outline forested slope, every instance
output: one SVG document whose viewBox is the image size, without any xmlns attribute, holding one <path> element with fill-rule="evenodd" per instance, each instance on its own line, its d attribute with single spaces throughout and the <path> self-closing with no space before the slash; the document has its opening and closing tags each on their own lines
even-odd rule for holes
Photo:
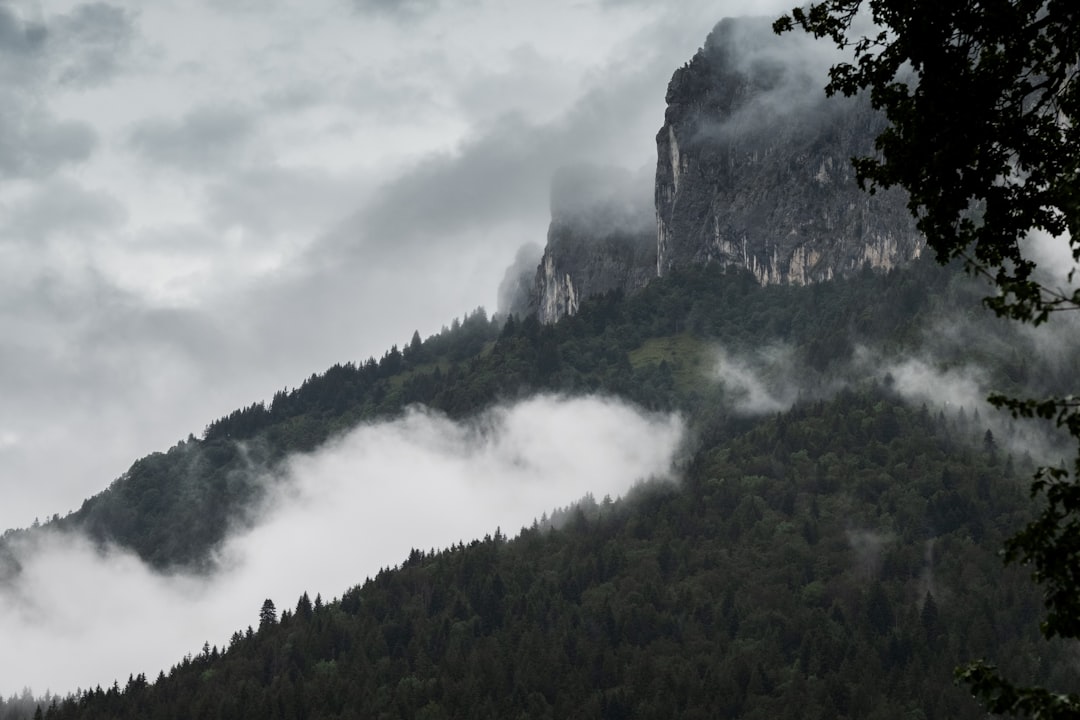
<svg viewBox="0 0 1080 720">
<path fill-rule="evenodd" d="M 304 598 L 272 620 L 265 612 L 260 626 L 184 660 L 152 683 L 141 675 L 107 690 L 82 691 L 41 710 L 46 717 L 982 717 L 979 707 L 950 683 L 954 665 L 981 655 L 1004 664 L 1010 673 L 1069 687 L 1067 649 L 1038 639 L 1039 599 L 1023 572 L 1002 569 L 997 550 L 1031 513 L 1025 490 L 1033 463 L 1007 434 L 988 432 L 990 418 L 939 402 L 913 403 L 883 366 L 906 357 L 948 369 L 976 362 L 980 372 L 1005 391 L 1058 384 L 1069 370 L 1033 354 L 1035 340 L 985 318 L 969 281 L 927 262 L 807 287 L 759 286 L 750 275 L 713 266 L 672 274 L 630 298 L 611 295 L 583 303 L 580 313 L 547 327 L 530 318 L 494 322 L 478 311 L 443 333 L 364 363 L 341 365 L 208 425 L 203 434 L 141 461 L 78 512 L 44 526 L 74 528 L 131 547 L 157 567 L 200 566 L 272 476 L 277 463 L 365 420 L 389 417 L 418 402 L 459 418 L 541 391 L 618 394 L 648 409 L 680 411 L 690 428 L 678 483 L 645 485 L 618 501 L 588 499 L 509 538 L 503 533 L 440 551 L 419 551 L 331 602 Z M 717 356 L 769 359 L 757 377 L 767 391 L 789 396 L 782 409 L 746 408 L 745 390 L 721 380 Z M 941 323 L 966 329 L 952 340 L 938 336 Z"/>
<path fill-rule="evenodd" d="M 1014 674 L 1070 683 L 1063 650 L 1044 646 L 1035 629 L 1040 604 L 1022 572 L 1003 572 L 995 550 L 1025 515 L 1022 473 L 997 447 L 970 442 L 979 427 L 902 403 L 883 388 L 842 392 L 829 400 L 803 403 L 722 445 L 700 449 L 679 483 L 646 485 L 616 503 L 587 501 L 559 516 L 559 530 L 540 522 L 511 540 L 500 533 L 434 553 L 419 551 L 330 603 L 304 596 L 275 621 L 264 614 L 260 628 L 236 633 L 225 648 L 208 646 L 150 684 L 141 676 L 109 691 L 94 690 L 47 709 L 48 718 L 451 718 L 686 717 L 834 718 L 983 717 L 980 707 L 950 682 L 954 665 L 978 655 L 1000 660 Z"/>
<path fill-rule="evenodd" d="M 206 568 L 212 550 L 233 526 L 246 522 L 245 510 L 257 500 L 278 462 L 290 453 L 308 451 L 362 421 L 390 417 L 416 402 L 457 417 L 474 414 L 496 401 L 523 397 L 538 391 L 599 392 L 622 396 L 650 409 L 681 409 L 685 412 L 728 412 L 721 387 L 701 382 L 712 361 L 709 351 L 717 344 L 734 351 L 749 351 L 781 342 L 792 351 L 791 362 L 808 393 L 847 373 L 855 347 L 868 344 L 884 352 L 919 351 L 928 317 L 957 307 L 956 292 L 971 300 L 970 287 L 949 288 L 949 273 L 926 262 L 884 275 L 872 274 L 809 287 L 759 286 L 748 273 L 708 267 L 675 273 L 628 299 L 615 294 L 585 302 L 579 314 L 552 326 L 541 326 L 533 316 L 505 324 L 477 310 L 438 335 L 388 350 L 380 360 L 340 364 L 307 379 L 297 389 L 277 391 L 270 402 L 257 402 L 209 424 L 199 439 L 192 435 L 166 452 L 144 456 L 105 490 L 68 516 L 55 518 L 47 527 L 81 530 L 93 538 L 127 547 L 156 567 Z M 0 576 L 15 569 L 4 562 L 0 541 Z M 1015 366 L 1026 367 L 1018 353 Z"/>
</svg>

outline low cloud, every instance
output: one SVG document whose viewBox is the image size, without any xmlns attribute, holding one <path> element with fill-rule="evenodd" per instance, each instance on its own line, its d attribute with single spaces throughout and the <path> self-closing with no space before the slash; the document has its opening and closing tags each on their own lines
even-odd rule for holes
<svg viewBox="0 0 1080 720">
<path fill-rule="evenodd" d="M 711 376 L 723 385 L 736 412 L 749 415 L 767 414 L 789 409 L 798 397 L 799 389 L 795 381 L 793 349 L 785 345 L 772 345 L 744 354 L 734 354 L 720 347 L 716 352 L 716 360 Z"/>
<path fill-rule="evenodd" d="M 543 247 L 537 243 L 531 242 L 520 247 L 512 263 L 507 269 L 499 286 L 497 310 L 500 314 L 525 316 L 529 312 L 534 284 L 538 266 L 543 254 Z"/>
<path fill-rule="evenodd" d="M 702 124 L 700 133 L 715 139 L 726 139 L 775 131 L 777 118 L 797 114 L 801 120 L 793 131 L 810 135 L 820 123 L 827 122 L 849 102 L 842 98 L 826 99 L 823 92 L 831 66 L 848 58 L 830 43 L 819 41 L 802 32 L 793 32 L 781 37 L 772 32 L 771 22 L 776 17 L 728 18 L 718 24 L 709 37 L 703 50 L 705 60 L 714 72 L 736 73 L 746 78 L 748 96 L 719 121 Z"/>
<path fill-rule="evenodd" d="M 890 532 L 881 532 L 865 529 L 849 529 L 845 533 L 850 547 L 854 555 L 854 564 L 853 568 L 856 574 L 865 581 L 876 579 L 880 574 L 885 547 L 895 541 L 895 537 Z"/>
<path fill-rule="evenodd" d="M 929 406 L 944 410 L 951 414 L 963 409 L 967 412 L 991 410 L 985 399 L 988 393 L 983 371 L 975 366 L 968 365 L 940 369 L 927 359 L 907 358 L 895 363 L 887 363 L 880 366 L 881 374 L 891 379 L 895 390 L 906 399 L 914 403 L 925 403 Z"/>
<path fill-rule="evenodd" d="M 415 408 L 396 421 L 361 426 L 313 454 L 293 457 L 255 529 L 230 539 L 221 554 L 222 571 L 208 578 L 153 573 L 132 555 L 114 548 L 102 556 L 79 536 L 47 535 L 16 549 L 24 571 L 14 585 L 0 589 L 0 694 L 8 695 L 26 686 L 63 693 L 144 672 L 151 678 L 203 643 L 224 645 L 233 632 L 255 624 L 262 600 L 269 596 L 281 609 L 292 606 L 303 591 L 329 597 L 404 559 L 411 548 L 439 548 L 494 532 L 497 526 L 511 536 L 542 513 L 591 493 L 621 495 L 640 479 L 669 476 L 683 426 L 676 416 L 647 415 L 622 402 L 598 398 L 537 397 L 517 404 L 497 408 L 470 422 L 456 423 L 439 414 Z"/>
<path fill-rule="evenodd" d="M 997 445 L 1006 451 L 1018 456 L 1029 455 L 1038 462 L 1055 463 L 1068 452 L 1060 437 L 1046 422 L 1015 420 L 1006 412 L 991 405 L 987 400 L 993 389 L 985 370 L 974 364 L 950 366 L 944 364 L 928 353 L 921 357 L 911 357 L 889 362 L 861 347 L 855 355 L 864 368 L 874 367 L 874 378 L 883 381 L 913 406 L 925 405 L 933 413 L 942 413 L 950 419 L 963 418 L 973 423 L 968 441 L 980 447 L 986 430 L 991 431 Z"/>
<path fill-rule="evenodd" d="M 622 167 L 576 164 L 558 168 L 551 181 L 551 213 L 553 220 L 568 223 L 587 236 L 599 237 L 617 232 L 636 233 L 655 231 L 655 213 L 653 201 L 655 170 L 651 167 L 644 167 L 634 173 Z"/>
</svg>

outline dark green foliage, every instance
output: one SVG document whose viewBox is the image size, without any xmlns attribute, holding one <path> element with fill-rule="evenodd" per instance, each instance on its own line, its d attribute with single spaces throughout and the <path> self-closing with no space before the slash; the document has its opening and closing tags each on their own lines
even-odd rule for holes
<svg viewBox="0 0 1080 720">
<path fill-rule="evenodd" d="M 416 335 L 403 353 L 392 348 L 379 360 L 340 364 L 307 379 L 298 389 L 277 391 L 269 404 L 255 403 L 209 424 L 201 439 L 190 437 L 167 451 L 142 458 L 104 492 L 86 501 L 78 511 L 55 522 L 56 527 L 82 530 L 93 538 L 129 547 L 154 566 L 202 568 L 229 528 L 245 523 L 244 510 L 260 496 L 280 460 L 291 453 L 309 451 L 364 420 L 393 417 L 415 402 L 459 418 L 475 414 L 494 402 L 519 398 L 538 391 L 615 393 L 652 410 L 681 408 L 692 413 L 711 413 L 723 397 L 702 387 L 700 377 L 709 368 L 696 366 L 688 354 L 706 352 L 710 341 L 738 351 L 778 342 L 795 347 L 795 361 L 814 370 L 803 378 L 811 385 L 843 371 L 856 343 L 888 348 L 919 345 L 921 320 L 932 308 L 949 307 L 971 292 L 947 285 L 948 274 L 926 263 L 882 276 L 867 273 L 852 279 L 808 287 L 759 287 L 750 274 L 711 267 L 674 273 L 629 299 L 613 293 L 584 303 L 579 313 L 554 326 L 541 326 L 533 315 L 507 324 L 490 320 L 481 309 L 416 347 Z M 638 362 L 630 360 L 651 338 L 686 337 L 680 355 L 656 363 L 645 353 Z"/>
<path fill-rule="evenodd" d="M 877 156 L 852 159 L 861 185 L 872 190 L 898 185 L 910 193 L 909 209 L 941 262 L 963 257 L 967 269 L 990 280 L 994 293 L 983 302 L 1000 316 L 1040 326 L 1055 313 L 1080 309 L 1080 291 L 1073 282 L 1076 267 L 1039 267 L 1039 253 L 1031 251 L 1031 240 L 1045 234 L 1080 263 L 1080 32 L 1080 5 L 1070 0 L 960 0 L 945 3 L 928 0 L 827 0 L 796 9 L 773 24 L 778 34 L 798 27 L 853 53 L 852 61 L 832 66 L 826 93 L 852 95 L 866 90 L 874 107 L 885 111 L 891 125 L 876 139 Z M 991 401 L 1018 417 L 1047 419 L 1068 432 L 1076 449 L 1071 470 L 1064 464 L 1039 468 L 1032 486 L 1032 498 L 1038 501 L 1039 517 L 1006 543 L 1006 560 L 1033 566 L 1033 580 L 1043 585 L 1047 615 L 1040 627 L 1046 637 L 1080 638 L 1080 487 L 1080 401 L 1076 394 L 1075 365 L 1067 386 L 1037 400 L 998 392 Z M 978 662 L 958 672 L 986 700 L 989 710 L 1043 717 L 1080 717 L 1080 699 L 1056 695 L 1038 687 L 1017 687 Z M 864 6 L 874 23 L 867 29 Z"/>
<path fill-rule="evenodd" d="M 50 717 L 717 717 L 902 717 L 917 709 L 929 717 L 978 716 L 978 708 L 949 684 L 950 668 L 967 656 L 986 655 L 1032 677 L 1055 677 L 1059 649 L 1037 655 L 1030 627 L 1039 603 L 1014 573 L 1001 581 L 994 550 L 1026 516 L 1013 472 L 1028 472 L 1028 463 L 1004 457 L 1007 437 L 991 437 L 975 419 L 904 405 L 870 375 L 838 395 L 831 384 L 857 367 L 856 346 L 895 355 L 923 348 L 925 318 L 970 299 L 972 289 L 929 263 L 807 288 L 759 287 L 747 274 L 710 267 L 670 275 L 633 297 L 598 297 L 555 326 L 540 326 L 533 316 L 495 324 L 480 312 L 417 347 L 358 365 L 339 365 L 287 392 L 209 425 L 204 436 L 144 459 L 76 514 L 62 520 L 127 544 L 158 565 L 197 564 L 257 493 L 258 478 L 289 452 L 309 449 L 366 418 L 391 417 L 419 401 L 457 418 L 539 391 L 616 393 L 651 409 L 680 409 L 693 435 L 681 486 L 643 486 L 628 501 L 584 500 L 508 540 L 501 534 L 439 552 L 414 551 L 400 568 L 388 569 L 331 604 L 301 596 L 293 611 L 264 606 L 257 631 L 237 632 L 222 650 L 208 644 L 153 683 L 89 691 L 61 702 Z M 712 342 L 739 353 L 781 342 L 790 348 L 804 398 L 791 411 L 763 418 L 733 414 L 724 387 L 705 381 Z M 935 347 L 941 359 L 962 362 L 983 346 Z M 213 502 L 217 527 L 194 517 Z M 987 329 L 987 348 L 1000 336 Z"/>
<path fill-rule="evenodd" d="M 964 257 L 972 268 L 991 276 L 999 293 L 987 303 L 1000 314 L 1026 321 L 1044 321 L 1048 313 L 1080 306 L 1080 289 L 1072 292 L 1045 286 L 1033 274 L 1037 264 L 1023 246 L 1031 230 L 1042 230 L 1067 242 L 1075 260 L 1080 261 L 1080 93 L 1075 81 L 1080 60 L 1080 6 L 1068 0 L 958 0 L 947 3 L 924 0 L 829 0 L 794 10 L 773 25 L 779 33 L 797 26 L 853 52 L 853 61 L 833 66 L 826 92 L 852 95 L 867 90 L 874 107 L 885 111 L 890 123 L 875 142 L 880 156 L 854 159 L 860 183 L 872 189 L 901 185 L 910 195 L 909 207 L 925 237 L 941 262 Z M 857 19 L 865 6 L 877 25 L 865 36 Z"/>
<path fill-rule="evenodd" d="M 236 633 L 224 651 L 205 646 L 152 685 L 133 681 L 120 691 L 91 691 L 59 703 L 49 718 L 161 718 L 669 717 L 831 718 L 982 717 L 982 710 L 949 681 L 952 665 L 971 654 L 993 653 L 1017 673 L 1064 675 L 1063 648 L 1039 649 L 1031 627 L 1039 602 L 1018 572 L 1002 578 L 994 549 L 1021 518 L 1024 501 L 1018 478 L 1005 476 L 977 444 L 948 438 L 981 435 L 975 425 L 927 423 L 923 414 L 878 389 L 803 404 L 693 458 L 680 485 L 644 485 L 623 501 L 586 502 L 559 513 L 560 530 L 538 523 L 509 540 L 500 533 L 438 552 L 417 551 L 329 604 L 300 597 L 296 610 L 246 636 Z M 929 508 L 947 492 L 942 477 L 968 508 L 947 531 L 928 523 Z M 874 428 L 887 416 L 895 428 L 889 441 L 876 441 Z M 990 491 L 980 494 L 979 479 L 986 477 Z"/>
</svg>

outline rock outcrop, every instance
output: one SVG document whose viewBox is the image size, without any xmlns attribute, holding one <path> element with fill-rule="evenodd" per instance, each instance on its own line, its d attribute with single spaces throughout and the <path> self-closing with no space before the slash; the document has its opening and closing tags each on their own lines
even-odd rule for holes
<svg viewBox="0 0 1080 720">
<path fill-rule="evenodd" d="M 833 58 L 809 37 L 773 35 L 768 19 L 722 19 L 692 60 L 674 73 L 667 90 L 665 122 L 657 136 L 657 163 L 654 188 L 655 226 L 646 230 L 635 224 L 601 222 L 604 218 L 636 216 L 636 210 L 623 207 L 613 214 L 611 198 L 584 200 L 571 191 L 573 209 L 562 213 L 553 194 L 553 219 L 529 304 L 547 324 L 575 311 L 583 298 L 617 289 L 631 292 L 675 268 L 717 262 L 745 267 L 763 284 L 819 282 L 867 267 L 887 269 L 920 256 L 924 244 L 906 207 L 906 194 L 896 189 L 867 194 L 856 183 L 851 157 L 874 155 L 874 140 L 885 126 L 885 118 L 863 98 L 826 98 L 822 89 Z M 608 183 L 578 170 L 575 187 L 611 187 Z"/>
<path fill-rule="evenodd" d="M 624 170 L 591 166 L 578 166 L 561 169 L 553 179 L 551 199 L 552 217 L 543 254 L 535 274 L 531 305 L 541 322 L 551 323 L 568 314 L 574 314 L 583 298 L 616 290 L 631 292 L 645 286 L 655 275 L 656 238 L 654 217 L 648 201 L 652 183 L 649 177 L 636 177 Z"/>
<path fill-rule="evenodd" d="M 858 188 L 849 158 L 874 154 L 874 140 L 886 124 L 882 115 L 871 108 L 866 98 L 826 98 L 821 88 L 830 59 L 802 38 L 775 37 L 767 21 L 756 19 L 722 20 L 693 59 L 675 73 L 668 87 L 665 123 L 657 135 L 658 156 L 655 193 L 657 233 L 656 271 L 659 276 L 676 267 L 716 261 L 748 268 L 761 283 L 808 283 L 855 271 L 863 267 L 888 268 L 919 256 L 923 243 L 906 208 L 906 194 L 896 189 L 870 195 Z"/>
<path fill-rule="evenodd" d="M 618 290 L 629 292 L 643 288 L 655 275 L 655 234 L 651 229 L 635 232 L 617 230 L 607 233 L 595 233 L 572 221 L 554 220 L 549 228 L 547 244 L 536 275 L 534 295 L 537 299 L 538 319 L 543 323 L 554 322 L 564 315 L 574 315 L 583 298 Z"/>
</svg>

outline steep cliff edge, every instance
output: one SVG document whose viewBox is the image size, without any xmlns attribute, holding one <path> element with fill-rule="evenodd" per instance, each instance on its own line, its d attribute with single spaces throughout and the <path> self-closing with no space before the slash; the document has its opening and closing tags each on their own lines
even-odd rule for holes
<svg viewBox="0 0 1080 720">
<path fill-rule="evenodd" d="M 790 37 L 778 38 L 764 19 L 724 19 L 709 34 L 705 45 L 686 66 L 676 71 L 668 87 L 665 123 L 657 135 L 658 156 L 655 188 L 658 276 L 676 267 L 715 261 L 747 267 L 762 283 L 806 283 L 823 280 L 864 267 L 888 268 L 919 256 L 923 243 L 905 206 L 906 196 L 896 189 L 869 195 L 858 188 L 849 158 L 874 154 L 873 141 L 886 122 L 863 98 L 825 98 L 821 89 L 830 58 Z"/>
</svg>

